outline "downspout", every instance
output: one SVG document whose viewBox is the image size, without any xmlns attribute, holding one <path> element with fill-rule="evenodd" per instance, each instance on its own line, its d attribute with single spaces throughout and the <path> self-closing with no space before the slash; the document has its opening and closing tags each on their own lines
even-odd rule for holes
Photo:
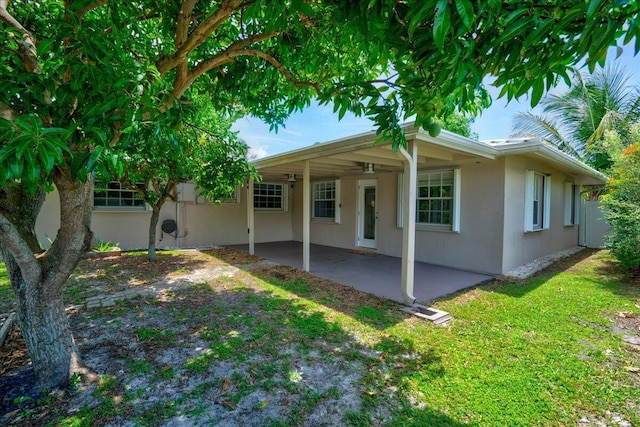
<svg viewBox="0 0 640 427">
<path fill-rule="evenodd" d="M 247 222 L 248 234 L 249 254 L 254 256 L 255 252 L 255 220 L 254 197 L 254 182 L 253 178 L 249 178 L 247 189 Z"/>
<path fill-rule="evenodd" d="M 408 151 L 402 147 L 398 149 L 406 161 L 404 166 L 403 205 L 403 227 L 402 260 L 401 289 L 403 300 L 406 305 L 413 305 L 417 301 L 413 294 L 414 285 L 415 243 L 415 224 L 417 177 L 417 143 L 413 140 L 408 142 Z"/>
<path fill-rule="evenodd" d="M 311 193 L 310 170 L 310 160 L 305 160 L 303 168 L 303 177 L 302 181 L 303 189 L 303 231 L 302 235 L 303 245 L 303 267 L 304 271 L 309 272 L 310 270 L 310 222 L 311 216 L 310 212 L 311 206 Z"/>
</svg>

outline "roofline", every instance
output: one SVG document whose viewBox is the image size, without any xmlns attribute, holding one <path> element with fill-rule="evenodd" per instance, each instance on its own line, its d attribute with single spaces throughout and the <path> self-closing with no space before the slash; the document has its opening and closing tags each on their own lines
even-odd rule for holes
<svg viewBox="0 0 640 427">
<path fill-rule="evenodd" d="M 320 157 L 344 153 L 371 146 L 375 141 L 377 136 L 374 130 L 352 136 L 343 138 L 328 142 L 317 144 L 270 156 L 265 157 L 254 161 L 253 164 L 258 169 L 266 167 L 271 167 L 301 161 L 309 160 Z M 381 144 L 388 144 L 391 142 L 382 142 Z"/>
<path fill-rule="evenodd" d="M 256 160 L 252 163 L 257 169 L 278 166 L 285 164 L 344 153 L 372 147 L 379 136 L 375 131 L 372 131 L 328 142 L 305 147 Z M 402 125 L 407 140 L 415 139 L 462 152 L 492 159 L 496 156 L 497 152 L 491 145 L 484 142 L 474 140 L 443 129 L 438 137 L 431 137 L 423 129 L 415 127 L 413 123 Z M 383 141 L 376 145 L 391 145 L 391 141 Z"/>
<path fill-rule="evenodd" d="M 542 139 L 537 138 L 529 138 L 501 140 L 502 144 L 499 142 L 494 147 L 501 155 L 518 154 L 539 154 L 566 167 L 579 171 L 583 174 L 600 180 L 606 182 L 608 178 L 607 176 L 579 160 L 561 150 Z"/>
<path fill-rule="evenodd" d="M 487 141 L 478 141 L 443 129 L 437 137 L 432 137 L 421 128 L 417 127 L 412 123 L 402 125 L 407 140 L 414 139 L 469 154 L 492 159 L 499 156 L 519 154 L 531 154 L 538 155 L 586 176 L 606 182 L 607 176 L 557 148 L 540 138 L 523 138 Z M 367 132 L 278 154 L 253 161 L 253 165 L 258 169 L 279 166 L 286 164 L 355 151 L 371 147 L 379 137 L 374 130 Z M 384 141 L 377 144 L 379 146 L 391 144 L 391 141 Z"/>
</svg>

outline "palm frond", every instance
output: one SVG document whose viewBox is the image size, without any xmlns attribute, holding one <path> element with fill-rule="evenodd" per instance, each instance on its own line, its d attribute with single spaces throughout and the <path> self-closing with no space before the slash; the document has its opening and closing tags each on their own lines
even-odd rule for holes
<svg viewBox="0 0 640 427">
<path fill-rule="evenodd" d="M 579 157 L 578 147 L 574 147 L 570 141 L 563 135 L 561 131 L 551 118 L 545 115 L 536 115 L 530 112 L 520 112 L 514 118 L 514 123 L 513 127 L 514 133 L 511 135 L 520 137 L 531 136 L 539 137 L 571 155 Z"/>
</svg>

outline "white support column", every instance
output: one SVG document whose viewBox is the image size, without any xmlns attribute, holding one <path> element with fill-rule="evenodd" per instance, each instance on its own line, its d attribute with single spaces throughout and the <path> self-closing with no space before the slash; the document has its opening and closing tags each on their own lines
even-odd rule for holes
<svg viewBox="0 0 640 427">
<path fill-rule="evenodd" d="M 302 232 L 303 248 L 303 269 L 308 272 L 310 271 L 310 226 L 311 212 L 310 214 L 311 202 L 310 198 L 311 196 L 310 169 L 310 160 L 304 162 L 302 186 L 303 184 L 303 228 Z"/>
<path fill-rule="evenodd" d="M 408 305 L 414 304 L 416 300 L 413 294 L 414 284 L 415 242 L 416 212 L 417 168 L 417 143 L 414 141 L 408 141 L 408 150 L 400 148 L 401 154 L 405 157 L 403 195 L 403 226 L 402 259 L 401 289 L 404 302 Z"/>
<path fill-rule="evenodd" d="M 247 219 L 248 229 L 249 251 L 250 255 L 255 255 L 255 230 L 254 223 L 255 225 L 254 216 L 254 180 L 249 178 L 249 182 L 247 188 Z"/>
</svg>

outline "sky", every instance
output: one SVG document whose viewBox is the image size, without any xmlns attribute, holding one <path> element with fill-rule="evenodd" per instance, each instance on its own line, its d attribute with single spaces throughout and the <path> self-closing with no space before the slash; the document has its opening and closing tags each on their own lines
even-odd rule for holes
<svg viewBox="0 0 640 427">
<path fill-rule="evenodd" d="M 286 122 L 284 128 L 279 128 L 277 133 L 269 131 L 269 126 L 263 123 L 260 119 L 249 117 L 237 121 L 234 125 L 234 130 L 239 131 L 239 136 L 249 144 L 251 157 L 260 158 L 308 146 L 318 142 L 326 142 L 374 130 L 371 120 L 361 117 L 356 117 L 349 113 L 339 120 L 331 105 L 321 106 L 314 104 L 303 111 L 292 115 Z M 488 89 L 493 99 L 492 105 L 479 116 L 472 125 L 472 130 L 479 135 L 480 140 L 507 139 L 512 131 L 513 117 L 519 112 L 531 110 L 528 99 L 524 97 L 517 101 L 513 100 L 507 104 L 506 98 L 497 99 L 498 90 L 488 84 Z M 630 84 L 640 85 L 640 53 L 634 57 L 632 43 L 623 47 L 623 53 L 619 58 L 615 58 L 615 50 L 609 53 L 607 63 L 616 63 L 631 75 Z M 563 90 L 562 86 L 554 90 Z"/>
</svg>

